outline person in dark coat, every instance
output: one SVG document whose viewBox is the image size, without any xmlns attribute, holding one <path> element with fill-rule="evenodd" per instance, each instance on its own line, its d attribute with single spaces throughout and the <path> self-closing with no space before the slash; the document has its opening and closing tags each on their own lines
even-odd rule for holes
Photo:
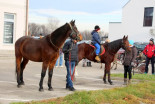
<svg viewBox="0 0 155 104">
<path fill-rule="evenodd" d="M 74 71 L 76 64 L 77 66 L 78 60 L 78 49 L 77 40 L 70 39 L 72 40 L 67 41 L 64 45 L 62 50 L 64 54 L 65 65 L 67 70 L 67 74 L 66 79 L 67 77 L 66 82 L 67 82 L 66 85 L 66 89 L 69 89 L 71 91 L 75 91 L 75 88 L 73 87 L 73 83 L 71 79 L 71 75 L 73 75 L 73 71 Z"/>
<path fill-rule="evenodd" d="M 131 51 L 127 52 L 126 50 L 125 52 L 123 64 L 124 66 L 124 85 L 130 84 L 131 82 L 132 74 L 131 73 L 133 65 L 134 67 L 134 62 L 137 56 L 137 52 L 138 52 L 135 46 L 132 45 L 134 44 L 133 40 L 129 40 L 129 44 L 131 48 Z M 129 75 L 129 79 L 127 82 L 127 73 Z"/>
<path fill-rule="evenodd" d="M 146 75 L 148 72 L 148 66 L 151 59 L 152 71 L 152 75 L 155 75 L 154 70 L 154 63 L 155 49 L 154 40 L 155 39 L 151 38 L 148 45 L 147 44 L 143 51 L 144 55 L 146 56 L 146 60 L 145 73 Z"/>
<path fill-rule="evenodd" d="M 96 55 L 95 60 L 99 62 L 101 61 L 100 57 L 99 56 L 100 50 L 101 46 L 100 48 L 101 42 L 101 40 L 99 34 L 100 28 L 97 24 L 94 29 L 91 34 L 92 34 L 92 42 L 93 44 L 96 48 Z"/>
</svg>

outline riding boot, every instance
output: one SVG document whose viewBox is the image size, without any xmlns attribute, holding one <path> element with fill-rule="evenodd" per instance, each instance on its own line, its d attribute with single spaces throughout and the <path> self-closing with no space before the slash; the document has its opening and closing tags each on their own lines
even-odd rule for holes
<svg viewBox="0 0 155 104">
<path fill-rule="evenodd" d="M 99 62 L 101 61 L 99 56 L 97 55 L 95 58 L 96 61 Z"/>
<path fill-rule="evenodd" d="M 127 78 L 124 78 L 124 84 L 122 85 L 127 85 Z"/>
</svg>

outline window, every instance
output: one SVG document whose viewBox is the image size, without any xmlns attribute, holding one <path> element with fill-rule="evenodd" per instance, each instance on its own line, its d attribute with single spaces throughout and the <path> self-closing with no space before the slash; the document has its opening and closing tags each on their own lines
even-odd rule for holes
<svg viewBox="0 0 155 104">
<path fill-rule="evenodd" d="M 153 18 L 153 9 L 155 8 L 151 7 L 147 7 L 149 8 L 145 8 L 144 15 L 144 19 L 143 26 L 152 26 Z"/>
<path fill-rule="evenodd" d="M 13 39 L 14 27 L 14 14 L 4 13 L 4 34 L 3 43 L 13 44 L 11 43 L 13 43 Z"/>
</svg>

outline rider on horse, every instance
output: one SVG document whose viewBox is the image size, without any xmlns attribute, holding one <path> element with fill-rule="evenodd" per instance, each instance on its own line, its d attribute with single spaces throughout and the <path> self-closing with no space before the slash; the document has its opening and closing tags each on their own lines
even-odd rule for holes
<svg viewBox="0 0 155 104">
<path fill-rule="evenodd" d="M 96 47 L 96 55 L 95 60 L 99 62 L 101 61 L 99 56 L 100 50 L 101 46 L 100 48 L 101 42 L 101 40 L 99 34 L 100 28 L 97 24 L 94 29 L 91 34 L 92 34 L 92 42 L 95 47 Z"/>
</svg>

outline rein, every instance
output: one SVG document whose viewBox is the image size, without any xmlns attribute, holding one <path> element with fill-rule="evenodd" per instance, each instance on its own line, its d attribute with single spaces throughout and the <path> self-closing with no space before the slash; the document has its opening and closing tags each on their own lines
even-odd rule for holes
<svg viewBox="0 0 155 104">
<path fill-rule="evenodd" d="M 71 68 L 71 52 L 69 52 L 69 61 L 70 73 L 71 79 L 73 82 L 74 78 L 75 69 L 76 65 L 74 68 L 73 73 L 72 75 Z"/>
</svg>

